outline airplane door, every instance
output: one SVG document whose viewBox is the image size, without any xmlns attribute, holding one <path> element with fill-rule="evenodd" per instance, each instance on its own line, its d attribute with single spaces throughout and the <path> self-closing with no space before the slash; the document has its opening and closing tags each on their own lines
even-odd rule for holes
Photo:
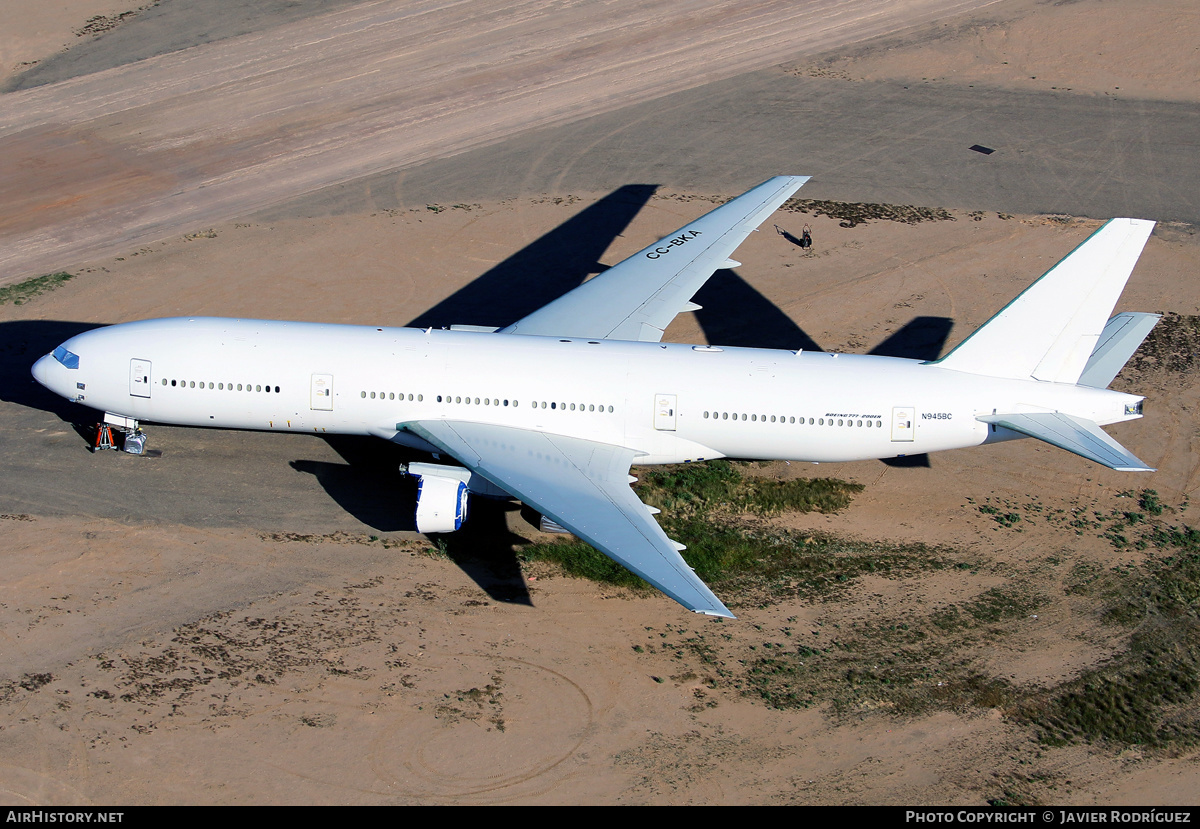
<svg viewBox="0 0 1200 829">
<path fill-rule="evenodd" d="M 654 400 L 654 429 L 664 431 L 676 431 L 676 394 L 657 394 Z"/>
<path fill-rule="evenodd" d="M 910 442 L 915 440 L 915 407 L 892 407 L 892 418 L 891 441 L 896 442 Z"/>
<path fill-rule="evenodd" d="M 333 411 L 332 389 L 333 376 L 328 374 L 313 374 L 311 378 L 310 397 L 310 409 L 317 411 Z"/>
<path fill-rule="evenodd" d="M 151 368 L 151 361 L 136 359 L 131 359 L 129 381 L 130 395 L 143 398 L 151 398 L 151 386 L 150 382 Z"/>
</svg>

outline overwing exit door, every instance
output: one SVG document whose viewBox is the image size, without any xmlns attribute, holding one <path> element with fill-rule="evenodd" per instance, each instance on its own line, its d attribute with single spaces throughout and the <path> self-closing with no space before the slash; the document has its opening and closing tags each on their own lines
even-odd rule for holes
<svg viewBox="0 0 1200 829">
<path fill-rule="evenodd" d="M 332 389 L 333 376 L 328 374 L 313 374 L 311 378 L 310 401 L 310 409 L 317 411 L 333 411 Z"/>
<path fill-rule="evenodd" d="M 655 396 L 654 413 L 654 429 L 665 431 L 676 431 L 676 400 L 677 396 L 673 394 L 659 394 Z"/>
</svg>

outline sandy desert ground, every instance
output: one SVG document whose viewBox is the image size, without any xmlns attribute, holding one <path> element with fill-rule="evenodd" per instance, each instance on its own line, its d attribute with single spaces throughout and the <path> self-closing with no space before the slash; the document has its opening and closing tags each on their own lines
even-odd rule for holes
<svg viewBox="0 0 1200 829">
<path fill-rule="evenodd" d="M 181 313 L 397 324 L 504 323 L 737 192 L 727 184 L 757 170 L 744 164 L 703 188 L 704 172 L 679 159 L 637 179 L 598 165 L 592 190 L 546 175 L 539 155 L 499 175 L 486 161 L 547 121 L 515 118 L 494 146 L 394 172 L 308 183 L 225 215 L 176 216 L 156 235 L 58 249 L 40 262 L 76 275 L 58 289 L 0 308 L 3 372 L 0 501 L 0 800 L 15 804 L 157 803 L 518 804 L 1191 804 L 1200 788 L 1195 590 L 1166 577 L 1197 554 L 1166 539 L 1184 540 L 1198 471 L 1200 241 L 1188 220 L 1159 225 L 1117 309 L 1168 312 L 1161 335 L 1116 383 L 1148 396 L 1147 417 L 1111 432 L 1159 472 L 1131 478 L 1029 440 L 899 464 L 747 465 L 744 474 L 782 479 L 833 475 L 865 486 L 842 512 L 721 517 L 728 525 L 826 552 L 838 565 L 773 585 L 718 586 L 738 621 L 700 620 L 661 596 L 603 587 L 521 559 L 521 547 L 543 538 L 517 507 L 481 506 L 470 530 L 437 546 L 411 531 L 411 493 L 393 472 L 397 456 L 369 443 L 150 426 L 151 457 L 88 453 L 81 411 L 44 393 L 27 377 L 30 362 L 87 326 Z M 737 252 L 743 267 L 718 274 L 698 299 L 706 310 L 676 319 L 669 340 L 928 356 L 954 344 L 1098 227 L 1098 217 L 1007 212 L 982 195 L 864 222 L 784 209 Z M 1132 16 L 1116 1 L 1044 4 L 1020 0 L 850 48 L 771 55 L 775 73 L 838 84 L 981 85 L 1033 95 L 1068 86 L 1074 96 L 1162 103 L 1192 111 L 1200 101 L 1200 17 L 1189 3 L 1158 0 Z M 129 10 L 118 4 L 76 0 L 40 17 L 25 9 L 0 50 L 7 79 L 53 57 L 89 18 Z M 1093 706 L 1129 728 L 1088 724 L 1065 740 L 1045 740 L 1087 688 L 1116 689 Z M 14 180 L 30 203 L 51 197 L 9 168 L 3 210 L 11 217 Z M 795 233 L 810 223 L 817 246 L 802 252 L 771 227 Z M 42 95 L 121 67 L 2 96 Z M 312 19 L 254 22 L 265 39 Z M 453 167 L 457 190 L 442 199 L 429 188 Z M 30 142 L 54 166 L 53 146 Z M 384 4 L 346 4 L 345 15 Z M 572 149 L 581 168 L 590 147 Z"/>
</svg>

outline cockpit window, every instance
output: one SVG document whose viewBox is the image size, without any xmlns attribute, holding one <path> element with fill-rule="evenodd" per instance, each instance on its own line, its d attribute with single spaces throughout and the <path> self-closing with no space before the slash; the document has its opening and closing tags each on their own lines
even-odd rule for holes
<svg viewBox="0 0 1200 829">
<path fill-rule="evenodd" d="M 55 359 L 69 369 L 78 369 L 79 365 L 79 357 L 61 345 L 54 350 L 53 355 Z"/>
</svg>

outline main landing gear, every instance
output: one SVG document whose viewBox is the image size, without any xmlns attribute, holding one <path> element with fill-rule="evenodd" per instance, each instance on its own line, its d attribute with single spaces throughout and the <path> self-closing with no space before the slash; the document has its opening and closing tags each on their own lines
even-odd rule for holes
<svg viewBox="0 0 1200 829">
<path fill-rule="evenodd" d="M 146 435 L 140 428 L 136 419 L 107 413 L 103 421 L 96 425 L 96 436 L 93 444 L 92 451 L 97 452 L 108 449 L 115 450 L 122 450 L 129 454 L 142 455 L 145 450 Z M 113 437 L 114 428 L 121 437 L 119 443 Z"/>
</svg>

